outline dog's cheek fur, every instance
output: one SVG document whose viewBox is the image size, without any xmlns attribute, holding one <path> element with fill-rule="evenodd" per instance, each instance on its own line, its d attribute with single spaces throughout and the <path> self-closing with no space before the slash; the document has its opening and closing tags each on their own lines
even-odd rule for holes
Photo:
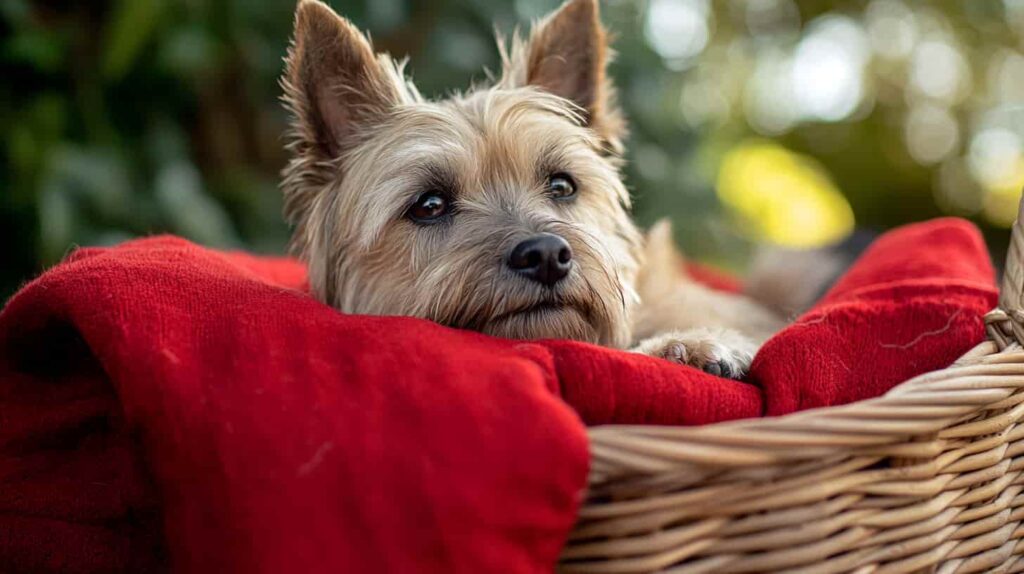
<svg viewBox="0 0 1024 574">
<path fill-rule="evenodd" d="M 599 314 L 602 331 L 599 343 L 613 347 L 624 348 L 631 343 L 633 317 L 639 301 L 635 289 L 635 282 L 641 263 L 641 235 L 624 209 L 618 205 L 608 205 L 595 209 L 584 208 L 591 213 L 580 214 L 579 219 L 588 223 L 578 223 L 579 233 L 573 245 L 576 260 L 584 271 L 588 287 L 594 291 L 591 297 Z"/>
</svg>

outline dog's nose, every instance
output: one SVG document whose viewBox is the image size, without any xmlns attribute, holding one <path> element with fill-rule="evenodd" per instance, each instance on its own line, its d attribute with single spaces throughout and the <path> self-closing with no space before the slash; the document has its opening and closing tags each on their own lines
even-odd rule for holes
<svg viewBox="0 0 1024 574">
<path fill-rule="evenodd" d="M 548 233 L 540 233 L 521 242 L 513 248 L 508 257 L 507 262 L 508 267 L 528 278 L 548 286 L 552 286 L 567 276 L 572 266 L 572 251 L 568 243 L 560 236 Z"/>
</svg>

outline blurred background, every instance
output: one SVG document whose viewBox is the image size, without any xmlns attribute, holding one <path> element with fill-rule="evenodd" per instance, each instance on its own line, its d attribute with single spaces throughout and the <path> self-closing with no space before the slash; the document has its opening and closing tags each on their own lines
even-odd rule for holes
<svg viewBox="0 0 1024 574">
<path fill-rule="evenodd" d="M 902 1 L 736 0 L 602 0 L 604 19 L 617 36 L 613 69 L 632 128 L 626 172 L 642 225 L 667 215 L 676 222 L 677 240 L 692 256 L 730 269 L 741 269 L 755 242 L 811 247 L 841 238 L 856 228 L 880 229 L 946 214 L 968 217 L 982 227 L 999 259 L 1024 178 L 1024 0 Z M 1 0 L 0 15 L 0 298 L 78 245 L 109 244 L 142 234 L 172 232 L 210 246 L 282 253 L 289 233 L 281 221 L 277 175 L 285 160 L 281 137 L 285 124 L 277 81 L 290 32 L 294 0 Z M 556 0 L 329 0 L 334 8 L 371 32 L 378 48 L 412 58 L 411 73 L 424 95 L 440 95 L 483 78 L 483 67 L 498 67 L 492 27 L 508 31 L 555 8 Z"/>
</svg>

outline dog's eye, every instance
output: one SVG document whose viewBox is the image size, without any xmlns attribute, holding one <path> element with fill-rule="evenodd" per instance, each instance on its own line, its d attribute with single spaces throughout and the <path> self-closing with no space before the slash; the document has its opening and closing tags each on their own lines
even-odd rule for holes
<svg viewBox="0 0 1024 574">
<path fill-rule="evenodd" d="M 450 209 L 448 199 L 439 192 L 433 191 L 422 194 L 409 209 L 406 215 L 415 222 L 422 223 L 433 223 L 449 213 Z"/>
<path fill-rule="evenodd" d="M 577 190 L 575 181 L 569 175 L 562 173 L 558 173 L 549 177 L 548 182 L 548 193 L 555 199 L 568 199 L 575 195 Z"/>
</svg>

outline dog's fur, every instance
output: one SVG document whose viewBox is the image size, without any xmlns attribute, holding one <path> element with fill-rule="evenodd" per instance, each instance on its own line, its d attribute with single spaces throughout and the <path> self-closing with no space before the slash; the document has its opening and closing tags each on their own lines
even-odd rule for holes
<svg viewBox="0 0 1024 574">
<path fill-rule="evenodd" d="M 294 248 L 308 262 L 312 289 L 319 299 L 347 313 L 418 316 L 444 324 L 510 338 L 566 338 L 637 350 L 728 376 L 741 376 L 759 345 L 782 321 L 748 299 L 710 291 L 687 278 L 667 225 L 657 226 L 645 241 L 629 216 L 629 195 L 618 172 L 625 125 L 605 70 L 610 51 L 595 0 L 571 0 L 534 27 L 527 40 L 514 35 L 509 46 L 499 38 L 504 68 L 492 83 L 440 101 L 426 101 L 388 55 L 374 53 L 368 38 L 318 0 L 300 0 L 283 85 L 294 123 L 289 146 L 292 156 L 283 178 L 286 217 L 294 227 Z M 572 246 L 572 267 L 564 280 L 546 287 L 507 269 L 508 252 L 521 240 L 541 232 L 557 234 Z M 438 224 L 422 225 L 405 216 L 412 203 L 432 189 L 449 196 L 455 211 Z M 544 188 L 554 173 L 570 173 L 578 191 L 571 201 L 554 201 Z"/>
</svg>

